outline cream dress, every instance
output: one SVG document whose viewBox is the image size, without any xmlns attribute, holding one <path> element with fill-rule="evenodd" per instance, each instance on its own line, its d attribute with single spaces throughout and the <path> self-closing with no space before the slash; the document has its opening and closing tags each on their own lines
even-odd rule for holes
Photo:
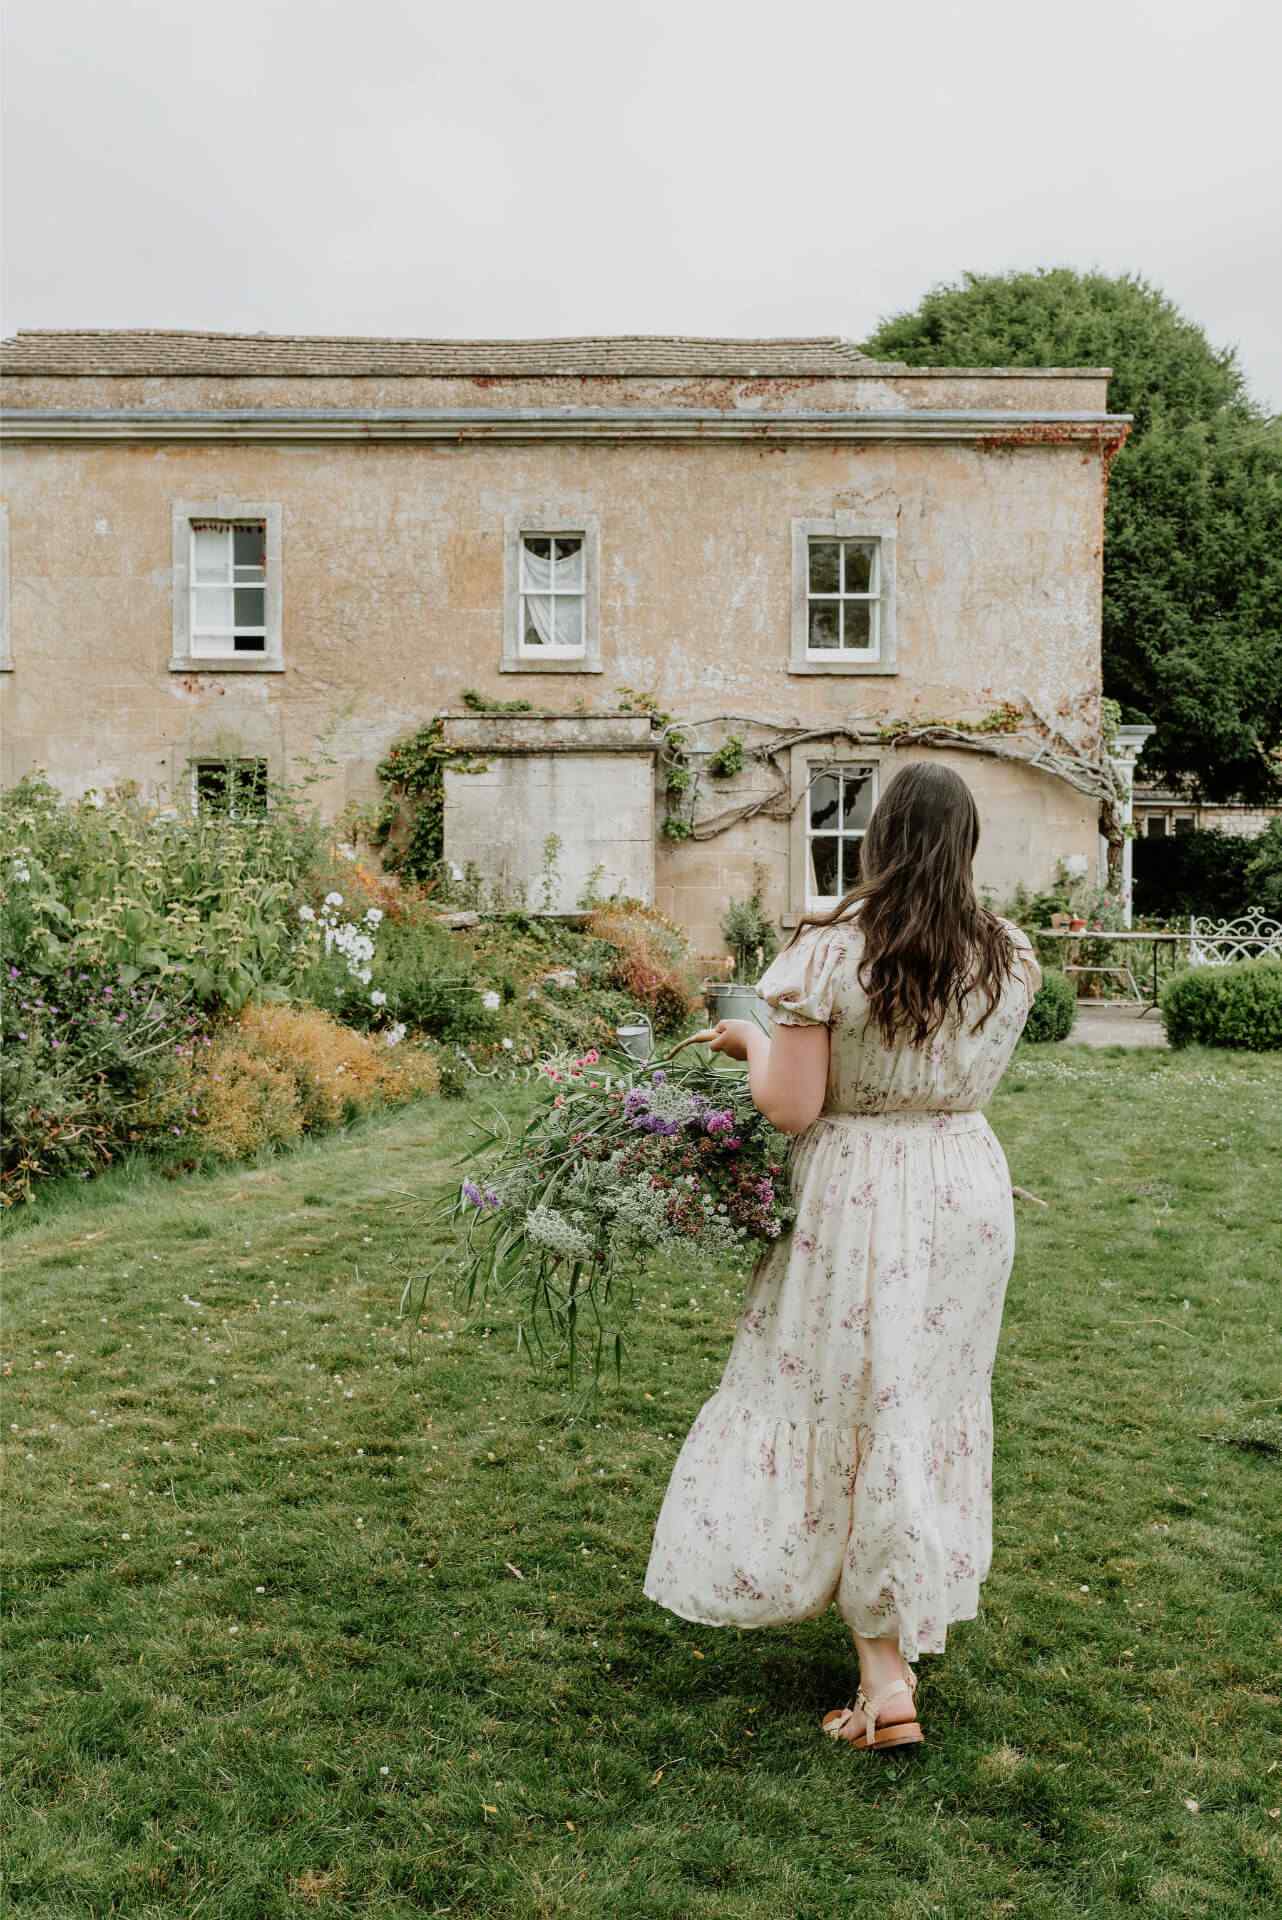
<svg viewBox="0 0 1282 1920">
<path fill-rule="evenodd" d="M 1011 1185 L 1005 1154 L 982 1113 L 1010 1058 L 1041 976 L 1028 940 L 1008 922 L 1020 959 L 982 1033 L 970 1030 L 982 999 L 922 1049 L 883 1046 L 856 974 L 862 945 L 855 920 L 807 931 L 769 966 L 758 986 L 779 1024 L 826 1023 L 831 1033 L 830 1069 L 823 1112 L 792 1144 L 788 1163 L 798 1212 L 792 1232 L 762 1255 L 750 1277 L 721 1384 L 700 1409 L 677 1458 L 658 1518 L 642 1590 L 683 1618 L 711 1625 L 766 1626 L 813 1618 L 835 1603 L 850 1628 L 864 1637 L 896 1637 L 906 1659 L 943 1650 L 948 1624 L 974 1617 L 991 1558 L 992 1372 L 1015 1239 Z"/>
</svg>

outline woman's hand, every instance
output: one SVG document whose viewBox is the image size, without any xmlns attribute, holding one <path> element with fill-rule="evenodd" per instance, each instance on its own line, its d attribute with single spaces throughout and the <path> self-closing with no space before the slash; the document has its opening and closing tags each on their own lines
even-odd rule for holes
<svg viewBox="0 0 1282 1920">
<path fill-rule="evenodd" d="M 740 1019 L 720 1020 L 715 1027 L 701 1032 L 693 1036 L 694 1040 L 706 1045 L 710 1051 L 722 1053 L 733 1059 L 744 1061 L 749 1058 L 749 1035 L 760 1031 L 751 1021 Z"/>
</svg>

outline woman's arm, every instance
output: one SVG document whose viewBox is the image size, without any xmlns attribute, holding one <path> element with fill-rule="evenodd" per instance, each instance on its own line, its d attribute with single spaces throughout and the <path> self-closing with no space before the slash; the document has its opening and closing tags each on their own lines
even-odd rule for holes
<svg viewBox="0 0 1282 1920">
<path fill-rule="evenodd" d="M 830 1041 L 826 1024 L 778 1025 L 769 1036 L 750 1020 L 723 1020 L 705 1036 L 699 1035 L 711 1049 L 748 1062 L 750 1091 L 758 1109 L 780 1132 L 799 1134 L 817 1118 L 823 1106 L 828 1078 Z"/>
</svg>

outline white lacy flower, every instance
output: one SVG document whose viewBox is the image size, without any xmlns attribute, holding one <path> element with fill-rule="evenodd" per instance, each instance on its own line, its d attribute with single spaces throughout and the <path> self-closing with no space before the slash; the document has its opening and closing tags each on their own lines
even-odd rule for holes
<svg viewBox="0 0 1282 1920">
<path fill-rule="evenodd" d="M 527 1239 L 532 1245 L 544 1247 L 565 1257 L 583 1259 L 592 1253 L 592 1240 L 558 1210 L 540 1204 L 526 1214 L 525 1227 Z"/>
<path fill-rule="evenodd" d="M 12 868 L 12 875 L 15 880 L 25 883 L 30 882 L 31 876 L 29 868 L 21 862 L 15 862 Z"/>
<path fill-rule="evenodd" d="M 332 891 L 325 896 L 324 905 L 338 907 L 343 904 L 343 896 L 336 891 Z"/>
<path fill-rule="evenodd" d="M 387 1004 L 387 994 L 382 990 L 374 990 L 370 996 L 370 1005 L 377 1007 L 381 1007 Z"/>
<path fill-rule="evenodd" d="M 100 792 L 95 789 L 90 789 L 85 796 L 88 803 L 97 810 L 101 810 L 104 805 L 104 797 Z"/>
<path fill-rule="evenodd" d="M 501 1041 L 502 1048 L 509 1051 L 513 1050 L 514 1042 L 510 1037 L 504 1036 Z"/>
<path fill-rule="evenodd" d="M 405 1022 L 398 1022 L 384 1033 L 385 1044 L 389 1047 L 394 1047 L 404 1040 L 407 1030 Z"/>
<path fill-rule="evenodd" d="M 363 984 L 368 985 L 372 977 L 372 971 L 367 967 L 358 970 L 355 977 Z"/>
<path fill-rule="evenodd" d="M 364 918 L 367 925 L 376 928 L 380 925 L 384 917 L 383 911 L 375 907 L 371 907 L 365 914 Z"/>
<path fill-rule="evenodd" d="M 305 904 L 299 907 L 299 918 L 305 922 L 310 922 L 314 921 L 316 917 L 314 909 L 309 905 Z"/>
<path fill-rule="evenodd" d="M 482 993 L 482 1004 L 486 1011 L 498 1011 L 501 1005 L 501 996 L 497 991 L 488 990 Z"/>
</svg>

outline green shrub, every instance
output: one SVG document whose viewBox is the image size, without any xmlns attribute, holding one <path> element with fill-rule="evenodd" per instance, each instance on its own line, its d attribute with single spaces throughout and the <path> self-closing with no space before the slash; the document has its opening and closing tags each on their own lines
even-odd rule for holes
<svg viewBox="0 0 1282 1920">
<path fill-rule="evenodd" d="M 1148 918 L 1169 919 L 1195 915 L 1234 919 L 1250 905 L 1247 872 L 1260 843 L 1216 829 L 1206 829 L 1166 838 L 1144 836 L 1135 839 L 1133 851 L 1133 900 L 1136 914 Z"/>
<path fill-rule="evenodd" d="M 1197 967 L 1175 975 L 1162 990 L 1160 1007 L 1168 1041 L 1174 1048 L 1196 1043 L 1256 1052 L 1282 1050 L 1282 960 L 1268 955 L 1227 965 Z"/>
<path fill-rule="evenodd" d="M 1052 969 L 1046 971 L 1029 1013 L 1023 1032 L 1024 1040 L 1036 1042 L 1061 1041 L 1069 1036 L 1076 1016 L 1077 998 L 1073 983 L 1061 972 Z"/>
</svg>

